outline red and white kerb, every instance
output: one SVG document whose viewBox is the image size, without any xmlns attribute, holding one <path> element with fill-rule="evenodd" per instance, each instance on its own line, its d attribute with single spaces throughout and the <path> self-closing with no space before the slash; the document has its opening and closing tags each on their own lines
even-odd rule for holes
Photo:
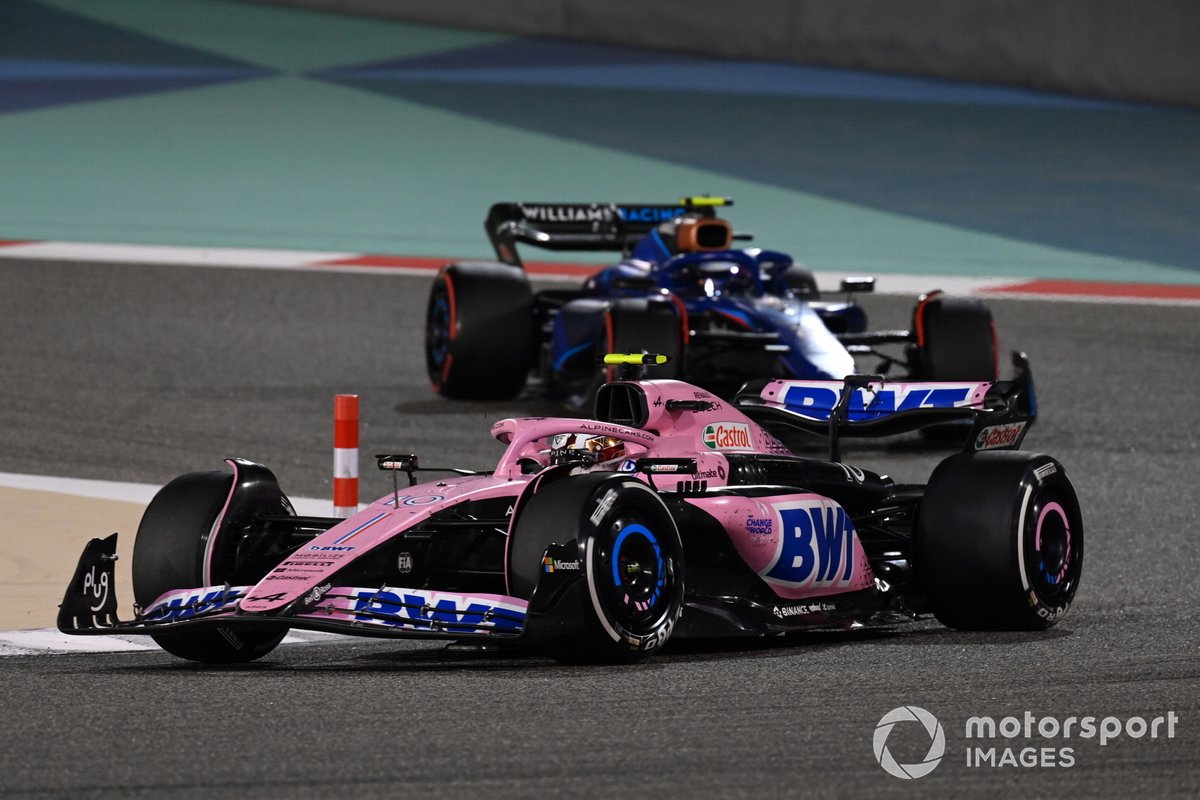
<svg viewBox="0 0 1200 800">
<path fill-rule="evenodd" d="M 358 512 L 358 496 L 359 399 L 357 395 L 336 395 L 334 414 L 334 517 L 347 518 Z"/>
</svg>

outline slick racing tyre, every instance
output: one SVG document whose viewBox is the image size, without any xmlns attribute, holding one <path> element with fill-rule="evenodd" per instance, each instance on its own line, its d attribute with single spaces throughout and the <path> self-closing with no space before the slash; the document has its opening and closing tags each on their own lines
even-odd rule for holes
<svg viewBox="0 0 1200 800">
<path fill-rule="evenodd" d="M 658 652 L 669 638 L 683 607 L 684 587 L 683 548 L 674 520 L 656 492 L 638 479 L 603 472 L 560 479 L 534 494 L 521 511 L 513 531 L 509 557 L 510 588 L 516 595 L 531 596 L 541 574 L 543 554 L 550 544 L 563 544 L 574 538 L 578 541 L 582 629 L 579 634 L 552 642 L 552 655 L 565 662 L 628 663 Z"/>
<path fill-rule="evenodd" d="M 615 301 L 605 318 L 606 353 L 654 353 L 668 356 L 671 360 L 664 365 L 652 367 L 646 373 L 647 379 L 675 379 L 683 376 L 684 340 L 683 323 L 678 309 L 673 302 L 640 298 L 622 298 Z M 618 368 L 606 367 L 605 381 L 617 380 Z"/>
<path fill-rule="evenodd" d="M 914 378 L 929 381 L 995 381 L 998 370 L 996 334 L 991 313 L 983 303 L 977 300 L 947 297 L 939 291 L 922 297 L 914 309 L 912 329 L 916 342 L 908 348 L 909 365 Z"/>
<path fill-rule="evenodd" d="M 1029 630 L 1049 628 L 1067 613 L 1079 585 L 1084 551 L 1084 530 L 1079 504 L 1072 484 L 1061 464 L 1049 456 L 1015 451 L 988 451 L 955 455 L 941 462 L 931 477 L 920 505 L 914 537 L 913 564 L 919 586 L 924 590 L 935 616 L 946 626 L 963 630 Z"/>
<path fill-rule="evenodd" d="M 212 471 L 185 474 L 171 481 L 156 494 L 142 517 L 135 542 L 132 566 L 133 588 L 136 602 L 143 610 L 168 591 L 218 585 L 232 580 L 236 562 L 238 541 L 236 537 L 219 538 L 208 547 L 215 521 L 225 507 L 234 475 L 228 472 Z M 251 661 L 270 653 L 287 633 L 287 626 L 273 624 L 254 625 L 236 625 L 167 631 L 152 635 L 153 640 L 168 652 L 181 658 L 208 663 L 239 663 Z M 290 504 L 280 493 L 280 502 L 260 504 L 260 509 L 240 509 L 239 516 L 259 511 L 271 514 L 293 514 Z M 206 576 L 204 568 L 206 554 L 211 561 L 210 574 Z"/>
<path fill-rule="evenodd" d="M 435 390 L 446 397 L 471 400 L 511 399 L 521 391 L 534 364 L 536 349 L 532 291 L 527 275 L 520 268 L 497 263 L 458 263 L 445 266 L 434 281 L 427 307 L 425 345 L 427 373 Z"/>
<path fill-rule="evenodd" d="M 820 299 L 820 294 L 815 277 L 811 270 L 798 265 L 791 265 L 783 274 L 783 281 L 796 298 L 808 301 L 816 301 Z"/>
</svg>

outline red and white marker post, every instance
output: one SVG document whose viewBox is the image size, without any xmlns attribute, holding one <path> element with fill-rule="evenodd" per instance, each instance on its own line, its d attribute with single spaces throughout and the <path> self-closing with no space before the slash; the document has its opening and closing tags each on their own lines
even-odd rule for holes
<svg viewBox="0 0 1200 800">
<path fill-rule="evenodd" d="M 334 473 L 333 500 L 335 517 L 347 518 L 358 512 L 359 440 L 359 397 L 355 395 L 336 395 L 334 414 Z"/>
</svg>

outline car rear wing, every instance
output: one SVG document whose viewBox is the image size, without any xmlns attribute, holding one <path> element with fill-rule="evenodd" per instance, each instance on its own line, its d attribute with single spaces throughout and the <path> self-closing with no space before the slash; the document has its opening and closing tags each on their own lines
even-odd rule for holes
<svg viewBox="0 0 1200 800">
<path fill-rule="evenodd" d="M 947 423 L 970 426 L 964 450 L 1017 449 L 1036 418 L 1036 396 L 1026 354 L 1015 351 L 1011 359 L 1017 373 L 1012 380 L 996 382 L 953 382 L 887 381 L 880 375 L 851 375 L 840 381 L 794 380 L 764 380 L 747 383 L 735 397 L 735 405 L 746 415 L 765 426 L 783 426 L 830 438 L 830 460 L 840 461 L 839 440 L 843 437 L 866 438 L 896 435 Z"/>
<path fill-rule="evenodd" d="M 514 266 L 523 266 L 516 245 L 522 243 L 553 251 L 624 251 L 631 241 L 654 229 L 657 225 L 688 213 L 698 214 L 706 218 L 714 218 L 717 208 L 734 204 L 732 198 L 704 197 L 681 197 L 677 203 L 571 203 L 505 202 L 493 204 L 485 221 L 485 229 L 499 260 Z"/>
</svg>

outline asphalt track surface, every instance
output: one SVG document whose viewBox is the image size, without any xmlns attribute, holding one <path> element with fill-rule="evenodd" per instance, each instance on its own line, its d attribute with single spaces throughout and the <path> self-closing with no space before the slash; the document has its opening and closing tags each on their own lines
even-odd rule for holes
<svg viewBox="0 0 1200 800">
<path fill-rule="evenodd" d="M 1026 443 L 1063 461 L 1079 490 L 1088 529 L 1083 585 L 1070 615 L 1049 633 L 959 634 L 930 623 L 895 633 L 812 636 L 786 641 L 686 644 L 632 667 L 564 667 L 539 657 L 450 652 L 437 645 L 355 642 L 286 646 L 260 663 L 233 669 L 200 668 L 156 652 L 1 658 L 0 793 L 5 797 L 525 797 L 536 795 L 703 797 L 830 795 L 1193 797 L 1200 793 L 1200 638 L 1193 497 L 1200 452 L 1198 308 L 992 301 L 1004 344 L 1030 351 L 1043 415 Z M 494 417 L 551 410 L 531 400 L 496 405 L 443 402 L 425 384 L 419 346 L 427 277 L 13 262 L 0 264 L 0 471 L 162 483 L 179 472 L 218 467 L 225 454 L 256 458 L 274 467 L 286 491 L 305 496 L 329 495 L 332 394 L 354 390 L 362 397 L 362 453 L 402 449 L 467 467 L 488 464 L 500 451 L 485 435 Z M 966 767 L 964 724 L 969 715 L 1020 716 L 1027 710 L 1038 716 L 1178 716 L 1174 739 L 996 741 L 996 746 L 1074 747 L 1074 767 Z M 946 728 L 946 757 L 928 777 L 904 782 L 882 772 L 872 753 L 872 732 L 885 711 L 908 703 L 931 710 Z M 940 455 L 910 441 L 853 447 L 848 456 L 905 480 L 921 480 Z M 903 326 L 910 300 L 875 296 L 864 301 L 878 326 Z M 900 762 L 920 761 L 929 743 L 902 725 L 887 743 Z M 364 470 L 364 495 L 383 494 L 388 483 Z M 75 554 L 63 553 L 65 575 Z"/>
</svg>

